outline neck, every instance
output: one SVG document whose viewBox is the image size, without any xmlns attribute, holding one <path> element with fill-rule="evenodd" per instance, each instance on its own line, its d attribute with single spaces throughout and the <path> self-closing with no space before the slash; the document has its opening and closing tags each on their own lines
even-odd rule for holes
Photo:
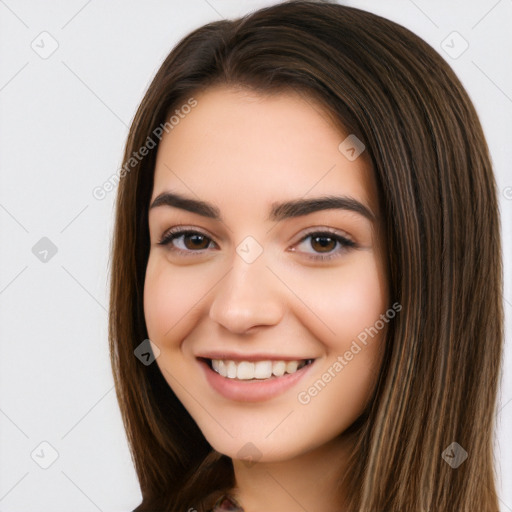
<svg viewBox="0 0 512 512">
<path fill-rule="evenodd" d="M 271 462 L 259 462 L 251 465 L 241 460 L 233 460 L 236 488 L 232 494 L 246 512 L 283 512 L 304 512 L 305 510 L 319 512 L 339 512 L 344 493 L 338 484 L 346 469 L 350 445 L 348 439 L 338 438 L 306 453 L 285 461 Z"/>
</svg>

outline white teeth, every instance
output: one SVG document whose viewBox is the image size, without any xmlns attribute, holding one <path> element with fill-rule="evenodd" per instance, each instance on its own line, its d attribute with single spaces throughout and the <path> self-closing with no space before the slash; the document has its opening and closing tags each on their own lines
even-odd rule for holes
<svg viewBox="0 0 512 512">
<path fill-rule="evenodd" d="M 237 374 L 237 366 L 235 362 L 233 361 L 227 361 L 226 364 L 226 375 L 227 377 L 232 379 L 236 378 Z"/>
<path fill-rule="evenodd" d="M 224 377 L 232 379 L 246 380 L 259 379 L 268 379 L 273 376 L 280 377 L 286 373 L 291 374 L 302 368 L 306 364 L 306 360 L 284 361 L 272 361 L 268 360 L 253 362 L 242 361 L 238 363 L 232 360 L 212 360 L 212 369 Z"/>
<path fill-rule="evenodd" d="M 270 361 L 259 361 L 255 363 L 254 374 L 254 378 L 259 379 L 263 379 L 270 378 L 272 374 L 272 362 Z"/>
<path fill-rule="evenodd" d="M 254 367 L 254 363 L 250 362 L 245 362 L 245 361 L 238 364 L 237 373 L 237 378 L 241 380 L 249 380 L 254 378 L 254 372 L 255 368 Z"/>
<path fill-rule="evenodd" d="M 278 377 L 283 376 L 286 370 L 286 362 L 282 361 L 277 361 L 273 363 L 273 366 L 272 370 L 273 374 L 274 375 Z"/>
<path fill-rule="evenodd" d="M 288 361 L 286 365 L 286 372 L 289 373 L 293 373 L 297 370 L 298 366 L 298 362 L 296 361 Z"/>
</svg>

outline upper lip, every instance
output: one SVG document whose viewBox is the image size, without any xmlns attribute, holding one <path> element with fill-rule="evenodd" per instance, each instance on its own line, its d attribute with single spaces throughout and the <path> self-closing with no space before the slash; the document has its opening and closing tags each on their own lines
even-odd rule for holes
<svg viewBox="0 0 512 512">
<path fill-rule="evenodd" d="M 230 352 L 226 352 L 213 352 L 203 353 L 196 356 L 198 358 L 217 360 L 249 361 L 264 361 L 268 360 L 275 361 L 299 361 L 303 360 L 314 359 L 313 357 L 292 356 L 280 355 L 264 353 L 242 354 Z"/>
</svg>

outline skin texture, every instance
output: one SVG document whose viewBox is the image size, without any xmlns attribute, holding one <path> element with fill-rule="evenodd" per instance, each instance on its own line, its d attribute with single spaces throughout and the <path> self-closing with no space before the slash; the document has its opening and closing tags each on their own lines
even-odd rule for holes
<svg viewBox="0 0 512 512">
<path fill-rule="evenodd" d="M 381 234 L 376 184 L 365 152 L 352 162 L 337 148 L 346 136 L 314 101 L 291 92 L 265 97 L 249 90 L 215 86 L 195 96 L 198 105 L 163 138 L 158 149 L 152 201 L 163 192 L 170 191 L 217 205 L 223 221 L 213 220 L 176 207 L 160 206 L 148 211 L 151 245 L 144 290 L 144 308 L 149 337 L 161 352 L 156 361 L 164 377 L 215 449 L 233 458 L 237 485 L 236 494 L 245 510 L 340 510 L 334 504 L 335 473 L 341 469 L 350 441 L 339 436 L 362 412 L 375 385 L 387 328 L 382 328 L 338 373 L 332 369 L 335 362 L 349 350 L 354 340 L 389 308 L 384 238 Z M 289 390 L 271 399 L 254 403 L 226 399 L 210 386 L 195 356 L 214 349 L 245 354 L 259 353 L 316 359 L 308 374 Z M 266 219 L 273 203 L 297 199 L 307 199 L 326 195 L 349 196 L 366 205 L 378 219 L 373 222 L 352 210 L 328 209 L 277 222 Z M 323 253 L 307 234 L 332 230 L 357 244 L 346 248 L 332 242 L 329 261 L 316 261 L 309 257 Z M 168 245 L 157 244 L 170 228 L 180 225 L 208 236 L 202 250 L 180 236 Z M 254 238 L 264 251 L 254 262 L 248 264 L 235 250 L 248 235 Z M 298 393 L 306 391 L 330 369 L 335 376 L 306 404 L 299 402 Z M 239 459 L 252 449 L 255 465 Z M 189 252 L 184 255 L 172 250 L 172 246 Z"/>
</svg>

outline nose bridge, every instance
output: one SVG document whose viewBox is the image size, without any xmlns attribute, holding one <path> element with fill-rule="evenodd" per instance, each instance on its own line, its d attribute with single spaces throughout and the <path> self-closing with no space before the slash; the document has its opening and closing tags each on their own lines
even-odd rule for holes
<svg viewBox="0 0 512 512">
<path fill-rule="evenodd" d="M 231 269 L 214 290 L 214 297 L 210 307 L 210 318 L 231 331 L 241 333 L 255 326 L 262 325 L 270 325 L 278 323 L 282 317 L 284 308 L 283 298 L 280 293 L 278 280 L 267 267 L 267 259 L 262 251 L 255 257 L 254 247 L 242 243 L 237 248 L 237 253 L 233 257 L 233 263 Z"/>
</svg>

